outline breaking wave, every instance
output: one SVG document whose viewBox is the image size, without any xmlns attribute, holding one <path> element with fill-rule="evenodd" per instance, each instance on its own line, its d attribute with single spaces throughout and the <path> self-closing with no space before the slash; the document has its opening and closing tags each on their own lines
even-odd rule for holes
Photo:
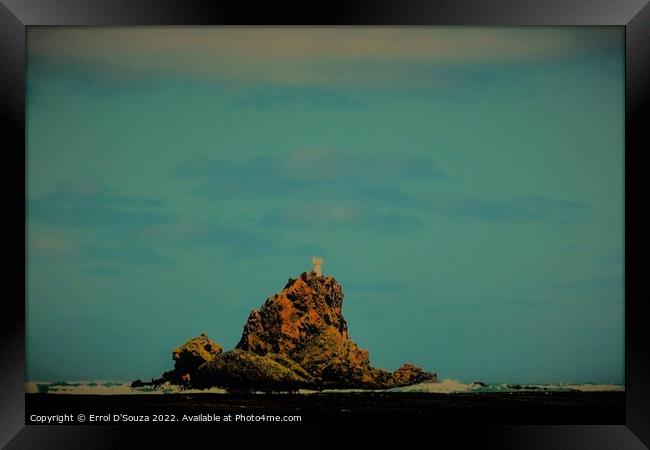
<svg viewBox="0 0 650 450">
<path fill-rule="evenodd" d="M 444 393 L 449 393 L 468 392 L 473 390 L 480 385 L 472 384 L 467 384 L 451 379 L 446 379 L 439 382 L 425 382 L 409 386 L 389 389 L 390 392 L 411 392 Z"/>
<path fill-rule="evenodd" d="M 430 393 L 435 394 L 472 393 L 531 392 L 545 391 L 550 392 L 588 392 L 625 391 L 624 386 L 616 384 L 577 383 L 533 384 L 502 384 L 466 383 L 451 379 L 446 379 L 439 382 L 426 382 L 404 387 L 390 389 L 386 391 L 374 391 L 380 392 Z M 26 393 L 71 394 L 102 395 L 123 395 L 146 394 L 156 395 L 165 394 L 183 394 L 204 393 L 225 394 L 226 390 L 219 388 L 211 388 L 203 390 L 193 389 L 182 389 L 178 386 L 166 383 L 158 387 L 147 386 L 132 388 L 130 383 L 107 381 L 60 381 L 56 382 L 40 381 L 30 381 L 25 384 Z M 362 389 L 330 389 L 322 391 L 300 390 L 299 393 L 307 395 L 318 393 L 351 393 L 368 392 Z"/>
<path fill-rule="evenodd" d="M 533 392 L 538 391 L 561 392 L 571 392 L 569 391 L 587 392 L 625 391 L 624 386 L 616 384 L 576 383 L 524 384 L 486 384 L 477 382 L 468 384 L 452 379 L 446 379 L 440 382 L 425 382 L 410 386 L 391 389 L 388 391 L 397 392 L 443 393 L 454 393 L 473 392 L 477 393 L 520 392 Z"/>
<path fill-rule="evenodd" d="M 69 394 L 106 395 L 123 395 L 146 394 L 158 395 L 159 394 L 170 394 L 181 393 L 185 394 L 200 393 L 209 393 L 222 394 L 226 392 L 223 388 L 211 388 L 203 390 L 193 389 L 182 389 L 178 386 L 166 383 L 156 388 L 149 386 L 134 388 L 131 387 L 130 383 L 105 381 L 88 381 L 48 382 L 38 381 L 36 382 L 27 382 L 25 386 L 27 393 Z"/>
</svg>

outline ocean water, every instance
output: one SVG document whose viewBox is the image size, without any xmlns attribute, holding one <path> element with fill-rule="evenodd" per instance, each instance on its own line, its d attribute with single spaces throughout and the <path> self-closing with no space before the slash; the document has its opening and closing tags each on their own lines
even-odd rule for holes
<svg viewBox="0 0 650 450">
<path fill-rule="evenodd" d="M 426 382 L 404 387 L 390 389 L 376 392 L 396 392 L 446 394 L 465 393 L 532 392 L 548 391 L 561 392 L 598 392 L 615 391 L 620 392 L 625 390 L 623 385 L 613 384 L 581 383 L 523 384 L 507 384 L 503 383 L 495 384 L 464 383 L 453 379 L 446 379 L 439 382 Z M 134 388 L 130 388 L 130 382 L 97 380 L 85 381 L 30 381 L 25 384 L 26 393 L 109 395 L 122 395 L 145 394 L 155 395 L 180 393 L 184 394 L 203 393 L 225 394 L 226 390 L 219 388 L 212 388 L 203 390 L 191 389 L 182 389 L 177 386 L 165 384 L 157 388 L 149 386 Z M 367 392 L 366 390 L 356 389 L 333 389 L 320 391 L 300 390 L 300 394 L 308 395 L 319 392 L 324 393 Z"/>
<path fill-rule="evenodd" d="M 397 392 L 440 393 L 452 393 L 473 392 L 477 393 L 500 392 L 531 392 L 544 391 L 567 392 L 571 391 L 586 392 L 621 391 L 625 390 L 623 385 L 613 384 L 581 383 L 563 383 L 541 384 L 510 384 L 504 383 L 492 384 L 464 383 L 451 379 L 445 379 L 440 382 L 434 383 L 422 383 L 404 387 L 391 389 L 388 391 Z"/>
</svg>

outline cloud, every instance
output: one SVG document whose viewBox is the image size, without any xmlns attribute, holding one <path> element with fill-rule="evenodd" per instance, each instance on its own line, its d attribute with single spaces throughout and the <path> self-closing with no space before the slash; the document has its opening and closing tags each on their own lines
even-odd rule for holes
<svg viewBox="0 0 650 450">
<path fill-rule="evenodd" d="M 175 264 L 174 260 L 164 256 L 154 249 L 143 247 L 107 246 L 85 245 L 83 249 L 81 256 L 84 260 L 97 261 L 113 262 L 120 266 L 134 267 L 153 266 L 166 266 Z"/>
<path fill-rule="evenodd" d="M 323 230 L 361 229 L 370 232 L 398 232 L 412 228 L 420 224 L 420 220 L 409 215 L 393 211 L 384 211 L 367 207 L 360 204 L 355 205 L 349 204 L 338 205 L 330 204 L 309 204 L 305 205 L 277 207 L 263 212 L 257 223 L 263 227 L 278 228 L 292 230 L 296 229 Z"/>
<path fill-rule="evenodd" d="M 99 266 L 95 266 L 84 269 L 83 273 L 94 276 L 101 277 L 106 277 L 130 274 L 132 271 L 126 270 L 122 267 L 116 266 L 109 266 L 101 265 Z"/>
<path fill-rule="evenodd" d="M 203 248 L 210 247 L 218 254 L 230 259 L 253 258 L 300 252 L 296 244 L 281 246 L 266 232 L 253 230 L 239 224 L 229 223 L 218 217 L 211 220 L 198 220 L 166 212 L 162 208 L 164 202 L 160 199 L 129 197 L 118 194 L 115 189 L 99 182 L 65 182 L 60 184 L 50 193 L 28 201 L 29 257 L 37 261 L 74 261 L 85 264 L 104 264 L 97 272 L 116 273 L 110 264 L 132 268 L 171 265 L 176 261 L 164 256 L 161 250 L 177 251 L 179 247 Z"/>
<path fill-rule="evenodd" d="M 237 260 L 249 258 L 255 258 L 276 257 L 282 255 L 294 255 L 309 256 L 316 253 L 326 255 L 327 251 L 321 246 L 312 243 L 308 244 L 297 241 L 294 236 L 288 241 L 269 232 L 269 227 L 251 227 L 247 225 L 260 225 L 258 218 L 237 223 L 230 222 L 219 216 L 215 216 L 208 220 L 174 220 L 167 224 L 157 225 L 140 230 L 134 238 L 140 241 L 159 247 L 194 248 L 209 248 L 215 253 L 228 259 Z"/>
<path fill-rule="evenodd" d="M 561 224 L 574 223 L 588 219 L 594 214 L 588 204 L 582 202 L 552 199 L 540 196 L 516 196 L 498 199 L 466 194 L 437 195 L 431 202 L 431 210 L 444 216 L 467 218 L 484 221 L 501 222 L 521 222 L 546 221 Z"/>
<path fill-rule="evenodd" d="M 497 301 L 464 302 L 442 303 L 438 303 L 426 305 L 426 310 L 432 312 L 452 312 L 456 311 L 461 312 L 470 311 L 468 312 L 502 309 L 506 309 L 521 308 L 527 310 L 540 308 L 542 309 L 556 309 L 563 304 L 556 299 L 543 299 L 538 300 L 526 298 L 521 299 Z"/>
<path fill-rule="evenodd" d="M 164 202 L 160 199 L 121 196 L 113 189 L 102 183 L 94 181 L 87 182 L 69 181 L 58 184 L 51 193 L 28 200 L 27 216 L 29 237 L 28 242 L 28 257 L 36 261 L 61 261 L 76 262 L 84 265 L 101 263 L 120 267 L 125 270 L 134 268 L 169 265 L 174 264 L 174 260 L 164 256 L 155 248 L 151 247 L 140 241 L 131 238 L 139 232 L 152 226 L 168 223 L 171 217 L 159 211 Z M 127 239 L 114 239 L 121 236 Z"/>
<path fill-rule="evenodd" d="M 238 259 L 245 258 L 254 258 L 266 256 L 278 256 L 281 252 L 280 247 L 268 236 L 262 232 L 256 232 L 245 227 L 225 224 L 222 220 L 217 219 L 210 221 L 176 220 L 165 224 L 156 225 L 139 230 L 137 238 L 155 245 L 166 245 L 188 247 L 211 247 L 217 249 L 219 253 L 228 258 Z"/>
<path fill-rule="evenodd" d="M 378 154 L 360 155 L 338 151 L 304 150 L 277 156 L 263 156 L 239 162 L 201 157 L 192 158 L 182 162 L 171 172 L 173 176 L 193 180 L 198 183 L 192 192 L 196 195 L 219 201 L 236 199 L 251 200 L 265 199 L 276 204 L 258 211 L 251 221 L 263 227 L 293 229 L 362 229 L 387 232 L 399 232 L 419 226 L 424 220 L 422 213 L 432 213 L 442 216 L 492 222 L 512 222 L 519 223 L 546 222 L 560 224 L 571 224 L 590 219 L 594 212 L 588 204 L 578 201 L 550 198 L 538 195 L 522 195 L 498 198 L 474 194 L 446 193 L 438 190 L 430 183 L 445 179 L 447 175 L 428 158 L 394 154 Z"/>
<path fill-rule="evenodd" d="M 73 233 L 49 229 L 40 226 L 29 230 L 27 245 L 27 256 L 29 260 L 36 262 L 71 262 L 94 266 L 98 264 L 104 268 L 110 268 L 112 272 L 127 272 L 131 269 L 156 266 L 167 266 L 175 264 L 174 260 L 163 255 L 157 250 L 147 246 L 140 242 L 132 242 L 119 244 L 114 242 L 98 244 L 90 243 L 90 240 Z"/>
<path fill-rule="evenodd" d="M 602 264 L 611 265 L 617 265 L 619 266 L 624 264 L 625 263 L 625 259 L 623 254 L 616 254 L 612 253 L 604 256 L 598 259 L 598 262 Z"/>
<path fill-rule="evenodd" d="M 73 28 L 42 28 L 29 30 L 28 53 L 30 61 L 37 59 L 100 67 L 103 74 L 113 77 L 151 75 L 187 76 L 222 83 L 267 83 L 298 86 L 355 86 L 403 84 L 405 80 L 413 80 L 413 66 L 436 64 L 528 63 L 568 57 L 590 50 L 622 45 L 622 32 L 608 28 L 592 29 L 550 28 L 422 27 L 195 27 L 186 29 L 175 27 L 140 27 L 95 29 Z"/>
<path fill-rule="evenodd" d="M 586 292 L 596 294 L 613 291 L 621 293 L 621 295 L 624 287 L 624 282 L 621 278 L 615 277 L 610 277 L 606 278 L 600 277 L 601 278 L 596 278 L 558 282 L 551 285 L 551 288 L 557 291 L 566 292 Z M 623 297 L 620 296 L 621 302 Z"/>
<path fill-rule="evenodd" d="M 209 248 L 212 253 L 228 259 L 237 260 L 249 258 L 274 257 L 282 254 L 299 255 L 307 255 L 323 249 L 321 247 L 304 245 L 297 242 L 283 243 L 263 232 L 258 232 L 242 226 L 227 225 L 220 221 L 194 221 L 173 219 L 168 223 L 132 228 L 124 228 L 110 232 L 97 231 L 90 237 L 80 234 L 77 230 L 59 228 L 53 229 L 39 225 L 31 228 L 29 232 L 27 256 L 29 260 L 36 262 L 74 262 L 86 267 L 85 272 L 95 275 L 105 275 L 120 274 L 147 267 L 163 267 L 177 264 L 177 260 L 164 254 L 177 254 L 180 249 L 202 249 Z"/>
<path fill-rule="evenodd" d="M 273 232 L 278 230 L 273 227 L 262 224 L 259 218 L 253 217 L 246 221 L 232 222 L 226 220 L 222 217 L 214 216 L 210 220 L 196 221 L 184 220 L 172 221 L 171 223 L 147 228 L 140 231 L 135 239 L 157 247 L 190 249 L 199 248 L 209 248 L 212 253 L 229 260 L 276 258 L 280 256 L 294 256 L 309 257 L 315 254 L 327 256 L 327 250 L 319 244 L 311 242 L 302 242 L 294 236 L 286 237 Z"/>
<path fill-rule="evenodd" d="M 243 162 L 238 162 L 200 157 L 188 159 L 177 166 L 172 172 L 172 176 L 197 180 L 201 184 L 193 191 L 199 195 L 214 199 L 234 197 L 275 197 L 279 196 L 296 201 L 324 198 L 335 200 L 354 198 L 385 206 L 410 204 L 414 200 L 399 187 L 402 183 L 409 180 L 426 181 L 442 179 L 444 175 L 429 159 L 414 156 L 383 154 L 360 155 L 338 151 L 304 150 L 280 156 L 254 158 Z"/>
<path fill-rule="evenodd" d="M 264 85 L 242 92 L 227 103 L 227 107 L 231 109 L 250 108 L 261 110 L 269 110 L 289 106 L 312 107 L 333 110 L 352 110 L 357 111 L 367 109 L 370 103 L 367 99 L 362 99 L 351 93 L 339 90 L 310 87 L 289 87 L 273 85 Z"/>
<path fill-rule="evenodd" d="M 28 203 L 27 213 L 30 223 L 41 223 L 72 228 L 109 229 L 115 229 L 148 226 L 167 222 L 168 218 L 155 210 L 164 203 L 159 199 L 134 198 L 118 195 L 114 190 L 103 184 L 92 182 L 62 182 L 52 192 L 44 196 L 30 199 Z"/>
<path fill-rule="evenodd" d="M 407 283 L 396 281 L 377 280 L 367 281 L 350 280 L 345 283 L 346 288 L 346 292 L 355 294 L 358 293 L 381 294 L 393 294 L 404 293 L 409 290 L 410 285 Z"/>
<path fill-rule="evenodd" d="M 28 257 L 35 261 L 76 262 L 88 266 L 87 270 L 94 275 L 116 274 L 143 267 L 175 265 L 177 261 L 164 255 L 168 252 L 174 254 L 180 248 L 210 248 L 216 254 L 228 259 L 275 257 L 282 254 L 300 255 L 314 253 L 322 248 L 295 242 L 283 242 L 265 230 L 259 230 L 215 216 L 208 220 L 201 220 L 166 212 L 161 208 L 166 204 L 160 199 L 120 196 L 114 188 L 98 182 L 61 182 L 53 191 L 45 195 L 28 200 Z M 201 175 L 200 166 L 189 165 L 190 173 Z M 209 166 L 205 174 L 208 178 L 215 175 Z M 267 169 L 262 163 L 261 172 Z"/>
<path fill-rule="evenodd" d="M 62 233 L 58 232 L 39 230 L 41 231 L 31 231 L 27 241 L 28 255 L 40 261 L 51 261 L 72 260 L 80 258 L 82 247 L 78 241 Z"/>
<path fill-rule="evenodd" d="M 270 205 L 258 209 L 250 221 L 262 229 L 361 229 L 380 232 L 393 232 L 400 231 L 419 225 L 417 217 L 399 210 L 416 206 L 416 200 L 402 189 L 403 183 L 437 181 L 445 176 L 428 158 L 390 154 L 371 154 L 367 155 L 310 149 L 277 156 L 259 157 L 239 162 L 200 157 L 188 159 L 177 166 L 171 173 L 175 177 L 190 179 L 198 183 L 193 194 L 220 201 L 236 199 L 244 201 L 264 199 Z"/>
</svg>

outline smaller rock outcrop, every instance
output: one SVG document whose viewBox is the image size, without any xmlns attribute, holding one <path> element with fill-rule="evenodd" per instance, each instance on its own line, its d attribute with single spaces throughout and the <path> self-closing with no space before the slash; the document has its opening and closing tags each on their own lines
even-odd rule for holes
<svg viewBox="0 0 650 450">
<path fill-rule="evenodd" d="M 426 381 L 437 382 L 437 373 L 427 372 L 412 364 L 403 364 L 403 365 L 392 374 L 394 387 L 399 387 L 406 386 Z"/>
<path fill-rule="evenodd" d="M 222 353 L 222 349 L 220 345 L 209 339 L 204 332 L 200 336 L 192 338 L 182 345 L 172 351 L 172 357 L 174 361 L 174 369 L 163 374 L 163 379 L 177 384 L 188 384 L 190 381 L 191 374 L 195 373 L 201 365 L 212 360 L 217 356 Z"/>
</svg>

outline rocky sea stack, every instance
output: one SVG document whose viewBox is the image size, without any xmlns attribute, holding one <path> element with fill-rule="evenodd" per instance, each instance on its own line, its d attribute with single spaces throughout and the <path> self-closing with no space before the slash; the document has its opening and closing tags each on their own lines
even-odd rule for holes
<svg viewBox="0 0 650 450">
<path fill-rule="evenodd" d="M 349 339 L 347 324 L 342 314 L 343 294 L 341 286 L 332 276 L 322 276 L 311 270 L 289 280 L 282 291 L 267 299 L 259 310 L 253 310 L 244 326 L 242 337 L 234 350 L 224 352 L 204 334 L 185 343 L 171 352 L 176 366 L 153 384 L 168 382 L 196 388 L 223 387 L 231 391 L 291 391 L 299 389 L 348 388 L 383 389 L 409 385 L 425 381 L 437 381 L 436 373 L 426 372 L 412 364 L 405 364 L 393 373 L 371 366 L 368 352 Z M 133 385 L 144 384 L 138 380 Z"/>
</svg>

